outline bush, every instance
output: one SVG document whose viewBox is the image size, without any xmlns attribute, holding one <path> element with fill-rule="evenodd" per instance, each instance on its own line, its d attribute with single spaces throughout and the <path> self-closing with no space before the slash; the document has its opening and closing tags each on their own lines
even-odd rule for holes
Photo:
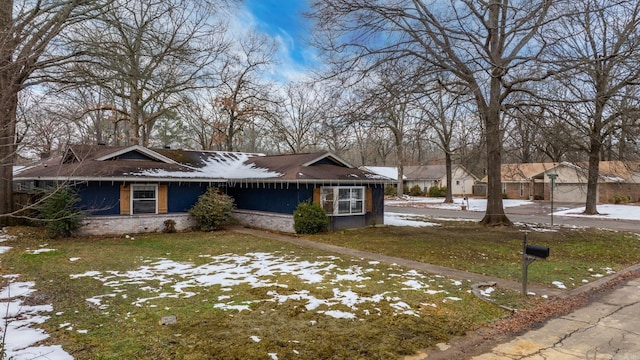
<svg viewBox="0 0 640 360">
<path fill-rule="evenodd" d="M 395 196 L 397 193 L 396 188 L 392 185 L 386 185 L 384 189 L 384 195 L 389 196 Z"/>
<path fill-rule="evenodd" d="M 70 236 L 72 232 L 80 228 L 82 222 L 85 216 L 82 210 L 77 207 L 80 199 L 75 191 L 68 187 L 60 187 L 44 191 L 40 202 L 36 207 L 39 221 L 46 229 L 49 236 L 54 237 L 61 237 Z"/>
<path fill-rule="evenodd" d="M 620 204 L 627 203 L 631 201 L 631 196 L 629 195 L 625 195 L 615 194 L 614 197 L 613 202 L 616 204 Z"/>
<path fill-rule="evenodd" d="M 232 212 L 235 208 L 233 198 L 221 192 L 216 188 L 209 188 L 204 194 L 199 197 L 197 202 L 189 212 L 191 216 L 193 216 L 196 221 L 197 225 L 201 230 L 208 231 L 220 229 L 222 225 L 228 223 L 232 217 Z"/>
<path fill-rule="evenodd" d="M 428 189 L 428 196 L 431 197 L 445 197 L 447 188 L 445 187 L 433 186 Z"/>
<path fill-rule="evenodd" d="M 328 230 L 329 218 L 324 209 L 320 206 L 307 201 L 299 204 L 294 211 L 294 230 L 299 234 L 313 234 L 321 232 L 325 232 Z"/>
<path fill-rule="evenodd" d="M 408 194 L 411 196 L 424 196 L 424 192 L 422 190 L 419 185 L 416 184 L 410 188 Z"/>
<path fill-rule="evenodd" d="M 163 231 L 165 233 L 174 233 L 177 231 L 175 226 L 176 224 L 176 222 L 172 219 L 168 219 L 163 222 L 164 226 Z"/>
</svg>

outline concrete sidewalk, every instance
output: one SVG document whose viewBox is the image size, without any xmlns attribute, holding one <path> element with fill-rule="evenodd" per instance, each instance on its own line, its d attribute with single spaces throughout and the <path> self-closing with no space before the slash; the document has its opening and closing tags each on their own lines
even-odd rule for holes
<svg viewBox="0 0 640 360">
<path fill-rule="evenodd" d="M 511 340 L 496 346 L 484 354 L 470 358 L 476 360 L 502 360 L 525 359 L 531 360 L 556 359 L 562 360 L 601 359 L 640 360 L 640 277 L 626 282 L 584 307 L 576 310 L 569 314 L 547 321 L 542 327 L 527 332 Z M 231 227 L 231 231 L 285 242 L 335 253 L 396 264 L 410 268 L 458 279 L 466 279 L 475 283 L 494 282 L 501 287 L 517 291 L 521 291 L 521 284 L 517 282 L 419 262 L 415 261 L 310 241 L 302 238 L 241 227 Z M 640 263 L 615 274 L 605 277 L 576 289 L 569 291 L 530 285 L 528 289 L 540 295 L 545 294 L 550 296 L 565 297 L 575 296 L 598 288 L 619 276 L 630 273 L 640 273 Z M 424 353 L 422 359 L 429 359 L 429 353 Z M 440 352 L 437 348 L 428 352 Z M 444 354 L 439 354 L 438 358 L 442 359 Z"/>
<path fill-rule="evenodd" d="M 640 360 L 640 279 L 636 278 L 627 282 L 588 305 L 563 316 L 548 321 L 542 327 L 527 332 L 511 341 L 495 346 L 490 352 L 470 358 L 475 360 L 552 359 L 576 360 L 581 359 L 605 359 L 634 360 Z"/>
</svg>

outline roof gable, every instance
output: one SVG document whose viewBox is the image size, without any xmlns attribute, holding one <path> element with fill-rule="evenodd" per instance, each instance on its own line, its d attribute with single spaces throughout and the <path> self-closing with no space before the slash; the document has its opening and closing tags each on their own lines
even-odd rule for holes
<svg viewBox="0 0 640 360">
<path fill-rule="evenodd" d="M 122 159 L 131 160 L 149 160 L 161 162 L 169 164 L 176 164 L 176 161 L 147 148 L 137 145 L 124 148 L 115 151 L 96 158 L 97 161 L 116 160 Z"/>
<path fill-rule="evenodd" d="M 329 152 L 324 152 L 322 153 L 311 153 L 307 155 L 311 156 L 315 156 L 316 154 L 319 155 L 315 158 L 302 164 L 301 166 L 305 166 L 328 165 L 335 165 L 348 168 L 353 168 L 355 167 L 345 161 L 334 154 Z"/>
</svg>

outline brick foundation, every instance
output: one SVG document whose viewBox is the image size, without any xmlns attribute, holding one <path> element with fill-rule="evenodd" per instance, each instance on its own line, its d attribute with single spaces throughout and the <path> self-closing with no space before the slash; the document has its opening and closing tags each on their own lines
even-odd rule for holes
<svg viewBox="0 0 640 360">
<path fill-rule="evenodd" d="M 241 224 L 246 226 L 282 232 L 291 233 L 295 233 L 294 226 L 293 215 L 257 211 L 239 210 L 233 211 L 233 218 L 237 220 Z"/>
<path fill-rule="evenodd" d="M 155 214 L 126 216 L 128 215 L 99 216 L 89 217 L 84 220 L 83 225 L 76 233 L 81 236 L 92 235 L 117 235 L 158 232 L 162 232 L 164 228 L 164 221 L 170 219 L 175 221 L 175 229 L 178 231 L 184 231 L 195 227 L 195 222 L 191 216 L 187 213 L 171 213 L 169 214 Z M 256 211 L 237 210 L 233 212 L 233 218 L 243 225 L 257 228 L 290 233 L 295 233 L 292 215 L 280 214 Z"/>
<path fill-rule="evenodd" d="M 164 228 L 164 220 L 175 220 L 175 227 L 177 231 L 186 230 L 195 227 L 195 222 L 188 213 L 172 213 L 170 214 L 159 214 L 139 215 L 129 216 L 125 215 L 89 217 L 85 219 L 84 224 L 77 232 L 78 235 L 110 235 L 161 232 Z"/>
</svg>

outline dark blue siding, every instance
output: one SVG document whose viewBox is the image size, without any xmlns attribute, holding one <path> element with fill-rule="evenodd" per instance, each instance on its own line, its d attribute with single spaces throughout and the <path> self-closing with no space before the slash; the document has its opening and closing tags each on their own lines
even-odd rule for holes
<svg viewBox="0 0 640 360">
<path fill-rule="evenodd" d="M 168 213 L 179 212 L 188 212 L 194 205 L 197 201 L 200 195 L 202 195 L 207 189 L 209 187 L 209 183 L 168 183 Z M 214 188 L 215 184 L 213 184 Z"/>
<path fill-rule="evenodd" d="M 279 184 L 246 184 L 241 187 L 238 185 L 227 188 L 227 194 L 231 196 L 235 199 L 236 208 L 240 209 L 261 211 L 288 214 L 292 214 L 299 203 L 313 198 L 313 185 Z"/>
<path fill-rule="evenodd" d="M 313 190 L 315 185 L 305 184 L 253 184 L 237 185 L 226 187 L 226 193 L 234 198 L 237 209 L 269 212 L 285 214 L 292 214 L 299 203 L 313 199 Z M 120 211 L 119 201 L 121 182 L 90 182 L 76 185 L 81 201 L 80 206 L 92 215 L 117 215 Z M 384 209 L 384 185 L 372 185 L 372 211 L 364 215 L 346 216 L 332 216 L 330 226 L 332 230 L 347 228 L 354 228 L 383 223 Z M 201 195 L 211 186 L 216 188 L 217 184 L 184 182 L 186 183 L 168 183 L 168 213 L 186 212 L 191 209 Z M 352 186 L 355 184 L 344 184 L 344 186 Z"/>
<path fill-rule="evenodd" d="M 120 193 L 120 182 L 89 182 L 77 185 L 76 188 L 81 199 L 80 205 L 82 209 L 87 211 L 89 215 L 116 215 L 120 213 L 119 203 Z"/>
</svg>

